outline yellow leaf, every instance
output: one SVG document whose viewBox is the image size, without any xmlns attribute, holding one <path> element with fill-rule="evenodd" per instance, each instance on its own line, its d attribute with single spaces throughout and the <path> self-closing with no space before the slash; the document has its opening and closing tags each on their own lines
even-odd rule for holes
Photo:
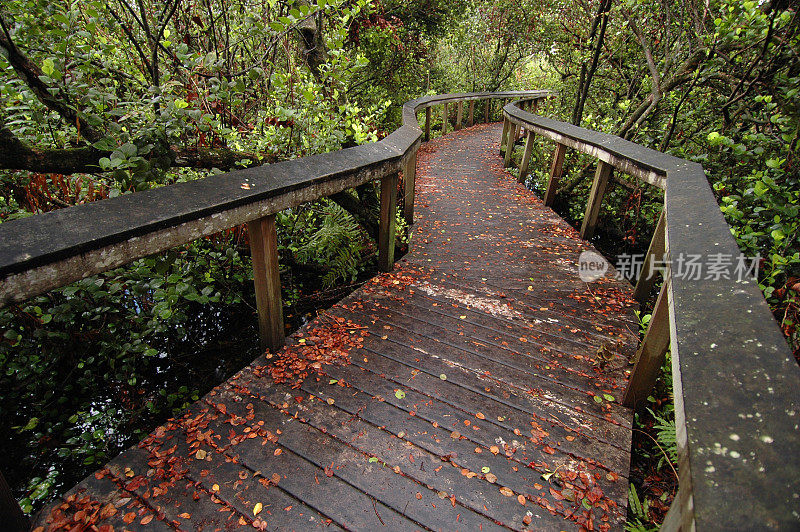
<svg viewBox="0 0 800 532">
<path fill-rule="evenodd" d="M 504 496 L 510 497 L 514 495 L 514 493 L 510 488 L 506 487 L 502 487 L 501 486 L 500 491 Z"/>
<path fill-rule="evenodd" d="M 220 488 L 218 484 L 214 484 L 212 487 L 212 491 L 217 492 L 218 492 Z"/>
<path fill-rule="evenodd" d="M 263 507 L 262 503 L 258 502 L 260 503 L 256 503 L 253 509 L 253 513 L 255 517 L 256 516 L 261 512 Z"/>
<path fill-rule="evenodd" d="M 207 452 L 205 450 L 201 449 L 196 452 L 196 458 L 200 460 L 204 460 L 207 456 Z"/>
</svg>

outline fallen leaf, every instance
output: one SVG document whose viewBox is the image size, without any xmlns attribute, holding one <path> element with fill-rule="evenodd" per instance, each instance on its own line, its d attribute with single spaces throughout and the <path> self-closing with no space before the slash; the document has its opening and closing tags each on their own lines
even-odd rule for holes
<svg viewBox="0 0 800 532">
<path fill-rule="evenodd" d="M 196 455 L 195 455 L 198 460 L 203 460 L 207 457 L 207 453 L 205 450 L 201 449 L 199 449 L 196 453 Z"/>
<path fill-rule="evenodd" d="M 517 496 L 518 503 L 519 502 L 522 506 L 526 505 L 526 497 L 525 499 L 524 495 L 521 494 Z"/>
<path fill-rule="evenodd" d="M 479 412 L 478 411 L 475 415 L 475 417 L 482 420 L 486 418 L 485 417 L 483 413 Z"/>
<path fill-rule="evenodd" d="M 274 450 L 274 456 L 278 456 L 282 453 L 282 449 L 278 448 Z"/>
<path fill-rule="evenodd" d="M 142 518 L 140 522 L 141 525 L 145 525 L 149 524 L 152 520 L 154 516 L 151 514 Z"/>
<path fill-rule="evenodd" d="M 136 515 L 134 512 L 130 512 L 126 514 L 125 514 L 123 518 L 123 521 L 128 524 L 132 523 L 136 517 Z"/>
<path fill-rule="evenodd" d="M 190 519 L 192 514 L 185 512 L 178 515 L 178 517 L 180 517 L 184 519 Z"/>
<path fill-rule="evenodd" d="M 397 389 L 396 391 L 395 389 L 395 394 L 396 398 L 401 399 L 403 399 L 406 395 L 404 391 L 399 389 Z"/>
<path fill-rule="evenodd" d="M 212 489 L 212 491 L 217 492 L 221 489 L 220 488 L 218 484 L 213 484 Z"/>
<path fill-rule="evenodd" d="M 489 449 L 491 453 L 495 455 L 499 454 L 499 447 L 495 445 L 494 445 L 489 448 Z"/>
<path fill-rule="evenodd" d="M 493 473 L 489 473 L 485 475 L 485 479 L 489 482 L 491 483 L 495 483 L 497 481 L 497 477 Z"/>
<path fill-rule="evenodd" d="M 256 516 L 261 512 L 263 507 L 262 503 L 258 502 L 259 503 L 256 503 L 253 509 L 253 515 Z"/>
<path fill-rule="evenodd" d="M 505 487 L 501 487 L 499 491 L 505 496 L 510 497 L 514 495 L 514 491 L 509 488 L 504 486 Z"/>
<path fill-rule="evenodd" d="M 532 520 L 531 516 L 529 515 L 525 515 L 523 518 L 523 522 L 526 526 L 527 525 L 531 524 Z"/>
</svg>

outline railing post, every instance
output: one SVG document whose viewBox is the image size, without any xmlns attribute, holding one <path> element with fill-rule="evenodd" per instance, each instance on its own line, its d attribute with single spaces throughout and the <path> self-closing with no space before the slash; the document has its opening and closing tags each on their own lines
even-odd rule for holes
<svg viewBox="0 0 800 532">
<path fill-rule="evenodd" d="M 407 161 L 403 171 L 404 189 L 404 218 L 409 225 L 413 224 L 413 220 L 415 193 L 415 182 L 416 170 L 417 152 L 415 150 Z"/>
<path fill-rule="evenodd" d="M 28 519 L 22 511 L 18 502 L 13 495 L 9 486 L 0 471 L 0 515 L 5 523 L 5 529 L 14 532 L 20 532 L 29 530 L 30 526 Z"/>
<path fill-rule="evenodd" d="M 628 384 L 623 401 L 623 405 L 633 408 L 642 402 L 650 393 L 665 359 L 665 354 L 670 344 L 669 321 L 668 292 L 669 282 L 665 281 L 662 286 L 643 341 L 637 352 L 635 365 Z"/>
<path fill-rule="evenodd" d="M 470 100 L 469 105 L 469 110 L 468 127 L 472 127 L 474 124 L 474 116 L 475 100 Z"/>
<path fill-rule="evenodd" d="M 443 107 L 443 117 L 442 132 L 442 136 L 446 135 L 447 130 L 448 112 L 448 104 L 444 102 Z"/>
<path fill-rule="evenodd" d="M 550 171 L 550 175 L 543 201 L 546 206 L 550 206 L 553 204 L 560 179 L 562 175 L 564 159 L 567 147 L 563 144 L 557 143 L 554 152 Z"/>
<path fill-rule="evenodd" d="M 275 353 L 283 346 L 285 342 L 277 245 L 277 237 L 274 214 L 247 223 L 253 266 L 255 290 L 261 347 Z"/>
<path fill-rule="evenodd" d="M 391 173 L 381 179 L 380 208 L 379 231 L 378 245 L 379 249 L 378 260 L 379 271 L 388 272 L 392 271 L 394 262 L 396 201 L 397 187 L 397 173 Z"/>
<path fill-rule="evenodd" d="M 489 123 L 491 104 L 492 100 L 490 99 L 486 99 L 485 101 L 484 114 L 484 123 Z"/>
<path fill-rule="evenodd" d="M 513 151 L 517 137 L 518 129 L 518 125 L 513 123 L 512 123 L 509 130 L 508 139 L 505 147 L 504 166 L 507 168 L 511 166 L 512 157 Z"/>
<path fill-rule="evenodd" d="M 457 114 L 456 121 L 455 130 L 459 130 L 462 128 L 463 112 L 463 101 L 459 101 L 458 103 L 457 110 Z"/>
<path fill-rule="evenodd" d="M 508 119 L 504 117 L 503 130 L 501 135 L 500 144 L 500 154 L 502 155 L 505 148 L 510 127 L 511 123 Z"/>
<path fill-rule="evenodd" d="M 665 253 L 665 211 L 663 208 L 657 222 L 642 268 L 640 275 L 634 290 L 633 297 L 642 304 L 645 303 L 657 278 L 657 272 L 653 266 L 656 261 L 662 260 Z"/>
<path fill-rule="evenodd" d="M 585 214 L 580 233 L 582 239 L 589 239 L 594 235 L 600 208 L 613 168 L 611 165 L 599 159 L 590 193 Z"/>
<path fill-rule="evenodd" d="M 430 132 L 431 112 L 431 108 L 426 106 L 425 111 L 425 133 L 424 140 L 429 142 L 430 138 Z"/>
<path fill-rule="evenodd" d="M 527 175 L 533 146 L 534 137 L 533 133 L 529 132 L 526 139 L 523 158 L 520 167 L 518 181 L 523 184 Z"/>
</svg>

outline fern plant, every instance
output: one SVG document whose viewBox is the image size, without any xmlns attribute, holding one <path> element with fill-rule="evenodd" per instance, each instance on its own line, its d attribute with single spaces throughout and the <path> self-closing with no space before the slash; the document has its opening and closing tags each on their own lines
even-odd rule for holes
<svg viewBox="0 0 800 532">
<path fill-rule="evenodd" d="M 324 200 L 316 204 L 319 208 L 318 214 L 321 221 L 319 228 L 302 241 L 294 253 L 296 260 L 306 264 L 314 264 L 323 268 L 325 272 L 321 280 L 325 288 L 332 287 L 338 281 L 354 281 L 362 270 L 363 264 L 362 257 L 365 249 L 364 235 L 359 225 L 350 214 L 337 204 L 331 201 Z"/>
</svg>

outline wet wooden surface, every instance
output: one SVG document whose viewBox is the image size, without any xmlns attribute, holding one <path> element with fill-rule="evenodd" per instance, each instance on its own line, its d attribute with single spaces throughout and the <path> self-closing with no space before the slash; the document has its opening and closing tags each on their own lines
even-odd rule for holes
<svg viewBox="0 0 800 532">
<path fill-rule="evenodd" d="M 497 149 L 501 126 L 484 124 L 456 132 L 423 146 L 418 155 L 416 222 L 410 253 L 389 273 L 380 275 L 288 339 L 288 346 L 277 355 L 265 354 L 189 409 L 81 483 L 38 519 L 44 528 L 90 521 L 119 530 L 227 530 L 239 527 L 272 530 L 349 529 L 376 530 L 622 529 L 626 515 L 632 412 L 620 405 L 638 336 L 630 285 L 614 280 L 611 268 L 604 278 L 587 285 L 578 278 L 577 262 L 580 251 L 593 249 L 576 232 L 504 170 Z"/>
</svg>

